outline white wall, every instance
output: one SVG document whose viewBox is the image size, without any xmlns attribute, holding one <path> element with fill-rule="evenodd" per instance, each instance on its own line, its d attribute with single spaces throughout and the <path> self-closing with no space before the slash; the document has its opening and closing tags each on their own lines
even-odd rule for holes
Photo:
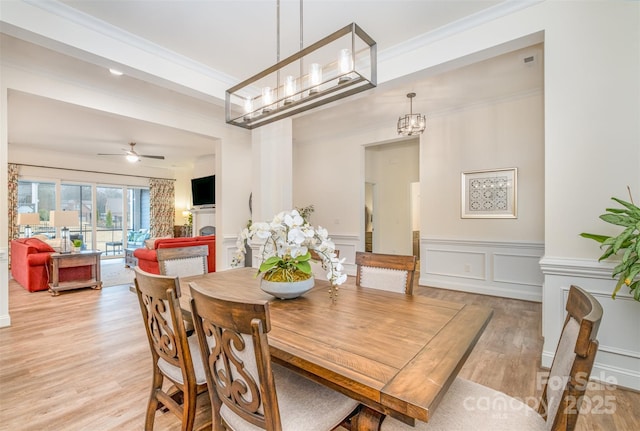
<svg viewBox="0 0 640 431">
<path fill-rule="evenodd" d="M 545 338 L 543 364 L 547 365 L 557 343 L 564 314 L 564 293 L 572 282 L 580 283 L 597 295 L 605 310 L 601 331 L 601 342 L 609 351 L 596 357 L 596 369 L 616 378 L 619 384 L 640 390 L 640 339 L 619 327 L 637 327 L 640 304 L 620 299 L 613 301 L 600 292 L 611 292 L 614 282 L 599 276 L 598 246 L 578 236 L 584 231 L 611 233 L 617 230 L 597 220 L 613 196 L 624 196 L 626 184 L 636 190 L 636 202 L 640 187 L 640 96 L 640 3 L 616 1 L 575 2 L 545 1 L 515 13 L 441 39 L 392 61 L 414 65 L 421 62 L 425 68 L 497 47 L 504 49 L 533 35 L 544 34 L 545 57 L 544 124 L 544 177 L 536 176 L 531 169 L 521 168 L 519 219 L 506 224 L 489 221 L 480 229 L 476 220 L 461 225 L 457 193 L 442 201 L 433 200 L 438 194 L 429 190 L 429 169 L 422 169 L 423 232 L 431 236 L 480 238 L 501 235 L 503 225 L 509 237 L 525 240 L 528 255 L 533 255 L 538 242 L 544 238 L 543 334 Z M 317 204 L 315 219 L 354 247 L 361 247 L 359 219 L 361 211 L 351 211 L 351 207 L 363 208 L 361 145 L 393 139 L 391 128 L 383 130 L 378 117 L 367 121 L 358 116 L 358 106 L 352 106 L 340 116 L 330 117 L 325 111 L 299 119 L 294 124 L 294 179 L 294 201 L 311 200 Z M 516 161 L 504 158 L 495 150 L 481 164 L 496 167 L 513 165 Z M 457 185 L 459 171 L 471 165 L 472 159 L 467 158 L 465 167 L 458 163 L 450 169 L 454 178 L 438 178 L 439 182 L 449 180 Z M 430 208 L 435 204 L 451 217 L 439 216 Z M 422 142 L 425 158 L 429 159 L 428 135 Z M 544 184 L 544 202 L 540 201 L 539 184 Z M 523 142 L 515 132 L 512 141 L 516 146 Z M 401 74 L 401 67 L 391 67 L 386 70 Z M 545 220 L 538 225 L 533 218 Z M 341 220 L 339 226 L 331 220 Z"/>
<path fill-rule="evenodd" d="M 423 136 L 422 173 L 423 237 L 432 237 L 469 240 L 530 241 L 543 242 L 544 236 L 544 105 L 542 92 L 534 94 L 520 95 L 508 100 L 500 100 L 490 104 L 466 108 L 430 117 L 429 126 Z M 499 168 L 518 168 L 517 195 L 517 219 L 475 219 L 461 218 L 461 172 L 483 170 Z"/>
<path fill-rule="evenodd" d="M 615 284 L 610 277 L 610 270 L 604 269 L 596 260 L 600 253 L 597 244 L 577 236 L 582 232 L 620 232 L 597 218 L 611 203 L 610 196 L 626 197 L 626 185 L 632 186 L 637 203 L 640 192 L 640 77 L 640 2 L 551 2 L 547 7 L 545 39 L 546 53 L 545 80 L 545 257 L 542 262 L 545 279 L 543 294 L 543 334 L 545 338 L 542 364 L 548 366 L 558 339 L 564 313 L 563 306 L 569 284 L 577 284 L 594 293 L 603 306 L 604 315 L 600 331 L 601 348 L 596 358 L 595 371 L 612 377 L 621 385 L 640 390 L 640 336 L 623 328 L 639 328 L 640 303 L 631 301 L 625 291 L 615 301 L 609 298 Z"/>
</svg>

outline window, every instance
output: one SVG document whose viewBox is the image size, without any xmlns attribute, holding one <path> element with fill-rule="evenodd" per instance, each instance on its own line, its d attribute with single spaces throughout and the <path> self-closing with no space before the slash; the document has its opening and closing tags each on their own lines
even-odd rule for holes
<svg viewBox="0 0 640 431">
<path fill-rule="evenodd" d="M 82 239 L 84 248 L 103 250 L 103 257 L 122 256 L 130 232 L 149 231 L 150 223 L 150 194 L 148 188 L 132 186 L 99 186 L 95 184 L 73 184 L 52 180 L 48 182 L 20 179 L 18 183 L 18 213 L 38 213 L 41 221 L 39 225 L 31 225 L 32 235 L 44 234 L 53 239 L 56 235 L 56 229 L 49 225 L 49 212 L 56 209 L 79 211 L 80 226 L 70 226 L 70 239 Z M 25 236 L 24 226 L 19 226 L 19 236 Z"/>
<path fill-rule="evenodd" d="M 61 210 L 70 211 L 78 211 L 80 222 L 80 226 L 70 227 L 69 232 L 71 240 L 79 239 L 83 241 L 83 248 L 92 248 L 92 239 L 93 235 L 92 222 L 93 218 L 92 189 L 91 185 L 65 184 L 61 184 Z"/>
<path fill-rule="evenodd" d="M 51 237 L 55 236 L 55 229 L 49 226 L 49 211 L 56 208 L 56 186 L 54 182 L 18 181 L 18 213 L 26 213 L 33 212 L 38 213 L 41 221 L 39 225 L 32 225 L 32 235 L 39 234 L 45 234 Z M 24 226 L 19 226 L 19 230 L 20 236 L 24 236 Z"/>
</svg>

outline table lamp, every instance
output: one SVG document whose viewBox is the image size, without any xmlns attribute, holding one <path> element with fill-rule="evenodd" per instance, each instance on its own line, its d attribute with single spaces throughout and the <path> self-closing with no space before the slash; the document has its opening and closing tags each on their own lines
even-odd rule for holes
<svg viewBox="0 0 640 431">
<path fill-rule="evenodd" d="M 25 237 L 29 238 L 32 234 L 32 230 L 31 225 L 40 225 L 40 218 L 38 213 L 18 213 L 17 218 L 16 225 L 25 225 L 24 229 Z"/>
<path fill-rule="evenodd" d="M 79 215 L 78 211 L 50 211 L 50 223 L 55 227 L 61 227 L 61 248 L 60 253 L 70 253 L 71 251 L 68 226 L 79 226 Z"/>
</svg>

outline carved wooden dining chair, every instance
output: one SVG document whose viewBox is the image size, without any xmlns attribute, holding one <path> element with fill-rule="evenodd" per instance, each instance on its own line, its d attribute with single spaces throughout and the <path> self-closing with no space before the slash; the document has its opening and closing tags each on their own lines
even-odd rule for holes
<svg viewBox="0 0 640 431">
<path fill-rule="evenodd" d="M 147 273 L 136 267 L 134 281 L 153 360 L 153 375 L 151 392 L 146 414 L 145 431 L 153 430 L 156 410 L 164 406 L 177 416 L 182 422 L 181 431 L 191 431 L 194 425 L 197 395 L 207 390 L 206 376 L 196 336 L 187 337 L 179 301 L 180 291 L 178 278 Z M 171 387 L 167 390 L 162 390 L 165 379 L 171 382 Z"/>
<path fill-rule="evenodd" d="M 208 266 L 207 262 L 208 252 L 208 247 L 204 245 L 202 246 L 196 246 L 172 248 L 161 248 L 157 249 L 157 256 L 160 272 L 162 274 L 183 277 L 194 275 L 208 274 Z"/>
<path fill-rule="evenodd" d="M 356 263 L 357 267 L 356 282 L 357 286 L 372 288 L 404 293 L 411 295 L 413 291 L 413 284 L 416 265 L 416 256 L 373 253 L 367 252 L 356 252 Z"/>
<path fill-rule="evenodd" d="M 207 364 L 206 373 L 209 384 L 213 419 L 213 431 L 229 430 L 238 431 L 262 429 L 270 431 L 293 430 L 333 430 L 358 407 L 358 402 L 338 392 L 307 379 L 296 373 L 271 362 L 267 335 L 270 330 L 269 305 L 267 301 L 247 301 L 218 297 L 200 290 L 195 283 L 190 283 L 191 295 L 191 308 L 201 349 L 203 362 Z"/>
<path fill-rule="evenodd" d="M 551 368 L 537 411 L 521 401 L 491 388 L 460 378 L 455 379 L 429 423 L 417 422 L 414 428 L 388 416 L 382 423 L 381 431 L 424 431 L 483 430 L 574 431 L 578 416 L 598 347 L 597 334 L 603 313 L 601 305 L 592 295 L 578 287 L 571 285 L 566 306 L 567 315 Z"/>
</svg>

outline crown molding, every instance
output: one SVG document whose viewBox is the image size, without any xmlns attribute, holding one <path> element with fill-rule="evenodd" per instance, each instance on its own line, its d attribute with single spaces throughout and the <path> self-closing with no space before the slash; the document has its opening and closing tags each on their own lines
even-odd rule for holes
<svg viewBox="0 0 640 431">
<path fill-rule="evenodd" d="M 99 33 L 118 42 L 126 44 L 163 59 L 181 66 L 220 82 L 227 86 L 235 85 L 239 80 L 205 65 L 192 59 L 158 45 L 147 40 L 69 6 L 56 0 L 23 0 L 26 4 L 36 7 L 95 32 Z"/>
<path fill-rule="evenodd" d="M 22 0 L 27 4 L 37 7 L 57 16 L 117 41 L 131 46 L 191 70 L 220 82 L 227 86 L 233 86 L 240 80 L 187 57 L 163 47 L 69 6 L 56 0 Z M 545 0 L 507 0 L 494 6 L 403 42 L 378 53 L 378 62 L 382 63 L 435 42 L 529 7 L 540 3 Z"/>
<path fill-rule="evenodd" d="M 491 7 L 448 24 L 437 29 L 412 38 L 384 50 L 378 52 L 378 62 L 382 63 L 397 57 L 451 36 L 468 30 L 481 25 L 540 3 L 546 0 L 507 0 L 503 2 Z"/>
</svg>

